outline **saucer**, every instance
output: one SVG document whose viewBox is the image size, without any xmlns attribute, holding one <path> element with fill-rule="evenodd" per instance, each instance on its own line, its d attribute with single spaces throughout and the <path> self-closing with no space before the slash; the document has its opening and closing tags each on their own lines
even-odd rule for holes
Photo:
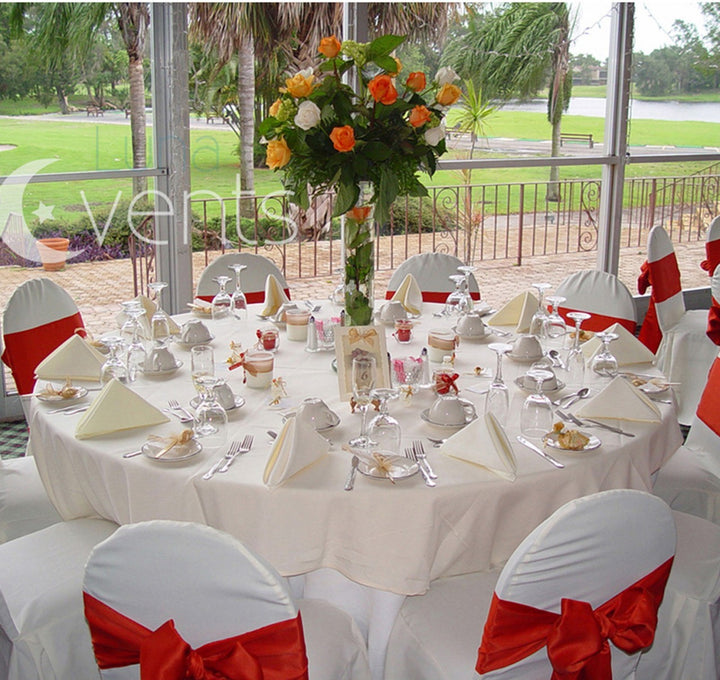
<svg viewBox="0 0 720 680">
<path fill-rule="evenodd" d="M 175 339 L 175 344 L 179 346 L 182 349 L 188 350 L 195 346 L 197 346 L 211 343 L 215 338 L 215 336 L 211 334 L 207 339 L 203 340 L 186 342 L 179 339 Z"/>
<path fill-rule="evenodd" d="M 74 387 L 77 391 L 75 395 L 71 397 L 63 397 L 60 395 L 47 395 L 39 394 L 35 395 L 39 401 L 46 403 L 53 404 L 61 403 L 65 405 L 71 405 L 83 399 L 88 394 L 88 390 L 84 387 Z"/>
<path fill-rule="evenodd" d="M 179 444 L 175 446 L 158 458 L 157 455 L 166 445 L 161 441 L 149 441 L 142 445 L 141 449 L 143 454 L 150 459 L 160 462 L 172 462 L 186 460 L 198 454 L 202 449 L 202 445 L 196 439 L 192 439 L 184 444 Z"/>
<path fill-rule="evenodd" d="M 531 393 L 535 393 L 535 388 L 529 388 L 524 385 L 524 376 L 518 376 L 514 381 L 517 387 L 529 394 Z M 566 384 L 560 380 L 556 379 L 557 384 L 554 389 L 542 389 L 542 394 L 553 394 L 565 388 Z"/>
<path fill-rule="evenodd" d="M 464 334 L 457 330 L 457 326 L 453 326 L 452 329 L 461 339 L 468 340 L 478 341 L 482 342 L 491 340 L 493 333 L 488 327 L 483 334 Z"/>
<path fill-rule="evenodd" d="M 515 354 L 511 352 L 507 354 L 510 359 L 518 363 L 532 363 L 538 361 L 546 355 L 542 354 L 531 357 L 527 357 L 515 355 Z"/>
<path fill-rule="evenodd" d="M 235 401 L 234 406 L 229 408 L 225 408 L 225 412 L 230 411 L 243 407 L 245 403 L 245 399 L 241 396 L 235 394 Z M 192 398 L 189 403 L 190 407 L 196 411 L 202 400 L 199 395 Z"/>
<path fill-rule="evenodd" d="M 558 433 L 553 432 L 543 436 L 543 443 L 549 447 L 567 454 L 571 454 L 582 453 L 594 450 L 601 446 L 601 440 L 597 437 L 588 433 L 581 433 L 590 439 L 587 444 L 581 449 L 576 450 L 563 448 L 558 441 Z"/>
<path fill-rule="evenodd" d="M 436 427 L 448 429 L 459 429 L 465 426 L 477 418 L 477 414 L 473 415 L 465 414 L 465 422 L 457 424 L 450 424 L 442 423 L 432 420 L 429 414 L 429 408 L 421 411 L 421 418 L 426 422 Z"/>
<path fill-rule="evenodd" d="M 183 361 L 177 361 L 176 366 L 166 369 L 162 369 L 157 371 L 153 371 L 145 369 L 142 369 L 143 374 L 149 377 L 162 377 L 171 375 L 177 371 L 183 365 Z"/>
</svg>

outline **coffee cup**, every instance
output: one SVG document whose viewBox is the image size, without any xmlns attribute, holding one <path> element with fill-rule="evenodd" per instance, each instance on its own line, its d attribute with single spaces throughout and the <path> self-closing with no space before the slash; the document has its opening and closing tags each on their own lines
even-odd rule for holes
<svg viewBox="0 0 720 680">
<path fill-rule="evenodd" d="M 407 311 L 399 300 L 392 300 L 387 302 L 381 307 L 380 314 L 380 318 L 383 323 L 390 324 L 394 324 L 395 321 L 399 319 L 407 319 Z"/>
<path fill-rule="evenodd" d="M 520 335 L 514 342 L 511 356 L 517 359 L 524 360 L 534 360 L 542 357 L 543 353 L 542 347 L 539 339 L 534 335 Z"/>
<path fill-rule="evenodd" d="M 215 397 L 224 409 L 228 410 L 235 407 L 235 396 L 229 385 L 225 382 L 219 382 L 214 388 Z"/>
<path fill-rule="evenodd" d="M 146 371 L 156 372 L 169 370 L 175 368 L 177 365 L 176 358 L 168 348 L 164 347 L 154 347 L 146 358 L 144 366 Z"/>
<path fill-rule="evenodd" d="M 446 329 L 431 329 L 428 333 L 428 357 L 430 361 L 438 363 L 443 361 L 444 356 L 451 356 L 459 343 L 459 339 L 454 331 Z"/>
<path fill-rule="evenodd" d="M 297 412 L 296 417 L 312 423 L 313 427 L 317 430 L 328 428 L 336 423 L 337 419 L 336 415 L 321 398 L 311 397 L 303 400 Z"/>
<path fill-rule="evenodd" d="M 181 331 L 181 342 L 189 344 L 197 344 L 206 342 L 211 339 L 211 333 L 204 323 L 199 319 L 190 319 L 183 324 Z"/>
<path fill-rule="evenodd" d="M 428 412 L 429 420 L 437 424 L 447 426 L 461 426 L 476 417 L 476 411 L 474 405 L 470 402 L 453 395 L 439 396 L 431 406 Z"/>
<path fill-rule="evenodd" d="M 544 366 L 533 366 L 533 368 L 542 368 L 547 371 L 552 376 L 543 380 L 541 391 L 546 392 L 556 390 L 558 386 L 557 378 L 551 368 Z M 527 390 L 535 391 L 537 384 L 537 380 L 529 375 L 527 374 L 523 376 L 523 387 Z"/>
<path fill-rule="evenodd" d="M 456 328 L 458 334 L 464 337 L 468 337 L 479 338 L 484 336 L 486 331 L 486 327 L 481 316 L 476 313 L 470 312 L 462 315 L 458 320 Z"/>
</svg>

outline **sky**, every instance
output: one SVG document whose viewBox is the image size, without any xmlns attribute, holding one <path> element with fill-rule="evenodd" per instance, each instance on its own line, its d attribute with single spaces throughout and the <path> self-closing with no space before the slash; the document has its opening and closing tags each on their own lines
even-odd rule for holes
<svg viewBox="0 0 720 680">
<path fill-rule="evenodd" d="M 704 19 L 697 2 L 681 2 L 665 0 L 640 0 L 635 2 L 635 33 L 634 50 L 647 54 L 666 45 L 672 44 L 672 24 L 678 18 L 697 26 L 700 36 L 704 36 Z M 607 58 L 609 47 L 609 36 L 611 3 L 603 0 L 583 0 L 572 4 L 578 7 L 578 15 L 571 54 L 590 54 L 602 61 Z"/>
</svg>

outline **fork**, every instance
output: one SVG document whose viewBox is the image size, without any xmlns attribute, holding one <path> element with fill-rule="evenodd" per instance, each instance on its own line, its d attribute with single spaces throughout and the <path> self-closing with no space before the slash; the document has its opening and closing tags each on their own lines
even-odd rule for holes
<svg viewBox="0 0 720 680">
<path fill-rule="evenodd" d="M 428 475 L 433 480 L 438 478 L 434 472 L 427 458 L 422 441 L 418 440 L 414 440 L 412 446 L 414 452 L 418 460 L 420 465 L 425 467 Z"/>
<path fill-rule="evenodd" d="M 193 416 L 186 409 L 180 405 L 178 401 L 174 399 L 168 400 L 168 404 L 171 410 L 181 412 L 184 416 L 190 420 L 194 420 Z"/>
<path fill-rule="evenodd" d="M 220 473 L 226 473 L 234 461 L 239 455 L 246 453 L 251 449 L 254 439 L 253 435 L 246 435 L 240 446 L 231 456 L 227 456 L 224 465 L 217 471 Z"/>
<path fill-rule="evenodd" d="M 231 443 L 231 444 L 224 456 L 219 459 L 203 476 L 203 479 L 209 480 L 218 470 L 223 463 L 227 460 L 234 456 L 236 452 L 241 446 L 241 442 L 236 440 Z"/>
<path fill-rule="evenodd" d="M 436 482 L 431 478 L 426 469 L 420 460 L 419 462 L 416 452 L 413 448 L 405 448 L 405 456 L 409 459 L 418 464 L 418 468 L 422 475 L 427 486 L 432 487 L 436 486 Z"/>
</svg>

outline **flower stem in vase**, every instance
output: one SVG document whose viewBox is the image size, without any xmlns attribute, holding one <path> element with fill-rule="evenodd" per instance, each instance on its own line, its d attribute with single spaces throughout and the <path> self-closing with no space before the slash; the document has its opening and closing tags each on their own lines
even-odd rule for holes
<svg viewBox="0 0 720 680">
<path fill-rule="evenodd" d="M 345 268 L 345 300 L 346 324 L 354 326 L 372 325 L 373 309 L 374 254 L 375 236 L 374 205 L 366 200 L 368 195 L 361 186 L 360 198 L 356 206 L 346 213 L 344 240 Z"/>
</svg>

